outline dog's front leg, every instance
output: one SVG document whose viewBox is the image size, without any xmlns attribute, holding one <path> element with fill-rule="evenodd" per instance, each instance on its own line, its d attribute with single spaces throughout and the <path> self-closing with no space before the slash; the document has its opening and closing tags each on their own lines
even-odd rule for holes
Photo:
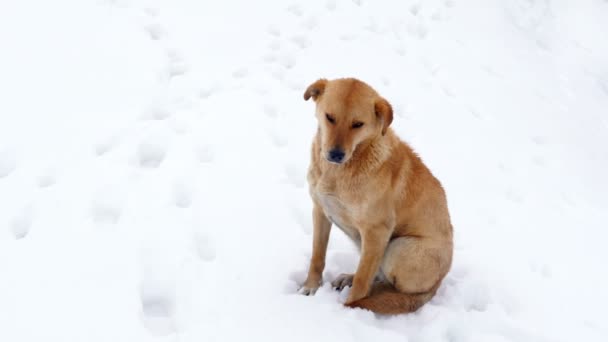
<svg viewBox="0 0 608 342">
<path fill-rule="evenodd" d="M 322 275 L 325 265 L 326 252 L 330 233 L 331 223 L 319 205 L 315 203 L 313 210 L 313 244 L 312 255 L 307 278 L 303 285 L 299 291 L 301 294 L 308 295 L 314 294 L 322 282 Z"/>
<path fill-rule="evenodd" d="M 345 304 L 347 305 L 351 303 L 367 296 L 370 290 L 372 282 L 378 270 L 390 237 L 391 231 L 385 226 L 373 226 L 361 230 L 361 255 L 358 267 L 354 275 L 352 287 Z"/>
</svg>

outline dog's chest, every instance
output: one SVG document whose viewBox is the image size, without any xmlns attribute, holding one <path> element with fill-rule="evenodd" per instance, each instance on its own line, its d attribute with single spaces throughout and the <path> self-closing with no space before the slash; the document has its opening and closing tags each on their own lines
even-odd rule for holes
<svg viewBox="0 0 608 342">
<path fill-rule="evenodd" d="M 313 188 L 313 194 L 322 208 L 328 219 L 346 233 L 352 239 L 356 242 L 360 241 L 359 232 L 359 227 L 357 227 L 357 222 L 365 209 L 365 201 L 355 198 L 350 191 L 345 191 L 342 185 L 331 180 L 320 180 Z"/>
<path fill-rule="evenodd" d="M 360 235 L 359 230 L 353 216 L 353 210 L 347 206 L 338 198 L 330 194 L 320 194 L 318 197 L 323 210 L 330 221 L 339 228 L 356 243 L 360 240 Z"/>
<path fill-rule="evenodd" d="M 349 221 L 349 216 L 348 214 L 350 210 L 347 207 L 336 195 L 327 193 L 321 193 L 323 194 L 318 194 L 318 198 L 323 210 L 330 220 L 334 222 L 339 225 L 344 225 Z"/>
</svg>

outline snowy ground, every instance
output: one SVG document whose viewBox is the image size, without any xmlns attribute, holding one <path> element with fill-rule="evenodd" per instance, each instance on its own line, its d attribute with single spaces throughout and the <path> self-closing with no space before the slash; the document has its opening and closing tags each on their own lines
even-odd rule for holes
<svg viewBox="0 0 608 342">
<path fill-rule="evenodd" d="M 608 204 L 608 2 L 604 0 L 541 0 L 321 1 L 77 0 L 0 2 L 0 341 L 328 341 L 606 341 Z M 312 104 L 302 101 L 304 87 L 319 77 L 355 76 L 368 82 L 392 102 L 396 110 L 394 129 L 416 148 L 446 188 L 457 237 L 453 268 L 433 301 L 414 314 L 388 318 L 340 306 L 347 293 L 336 293 L 326 284 L 314 298 L 295 294 L 307 270 L 311 241 L 310 203 L 305 178 L 310 143 L 316 127 Z M 338 230 L 333 232 L 324 279 L 355 269 L 357 252 Z"/>
</svg>

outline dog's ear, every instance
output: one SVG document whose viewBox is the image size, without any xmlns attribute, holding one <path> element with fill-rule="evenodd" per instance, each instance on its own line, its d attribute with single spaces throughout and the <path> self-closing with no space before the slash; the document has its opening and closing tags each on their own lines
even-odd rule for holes
<svg viewBox="0 0 608 342">
<path fill-rule="evenodd" d="M 304 94 L 304 99 L 308 101 L 311 97 L 316 101 L 319 95 L 321 95 L 324 91 L 327 83 L 327 79 L 319 79 L 309 86 L 306 90 Z"/>
<path fill-rule="evenodd" d="M 385 135 L 388 127 L 389 127 L 393 120 L 393 112 L 392 107 L 386 99 L 382 98 L 378 98 L 374 104 L 375 114 L 378 119 L 381 120 L 382 128 L 382 135 Z"/>
</svg>

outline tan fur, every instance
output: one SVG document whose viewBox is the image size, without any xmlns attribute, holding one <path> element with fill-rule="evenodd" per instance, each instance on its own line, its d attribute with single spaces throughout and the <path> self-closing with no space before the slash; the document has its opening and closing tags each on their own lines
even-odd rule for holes
<svg viewBox="0 0 608 342">
<path fill-rule="evenodd" d="M 352 279 L 352 286 L 345 306 L 365 308 L 378 313 L 391 314 L 414 311 L 431 299 L 451 266 L 452 256 L 452 229 L 444 191 L 440 183 L 407 144 L 401 141 L 389 127 L 394 115 L 390 104 L 366 83 L 352 79 L 319 80 L 309 86 L 304 95 L 305 100 L 314 98 L 319 126 L 313 142 L 308 178 L 310 194 L 313 201 L 313 251 L 308 276 L 302 288 L 303 293 L 312 295 L 321 284 L 329 233 L 332 223 L 339 227 L 360 247 L 361 256 L 357 270 Z M 328 161 L 329 151 L 337 147 L 344 151 L 344 160 L 340 165 Z M 373 285 L 373 280 L 378 274 L 384 281 Z M 364 123 L 362 127 L 355 128 L 354 122 Z M 335 122 L 330 122 L 327 115 Z"/>
</svg>

